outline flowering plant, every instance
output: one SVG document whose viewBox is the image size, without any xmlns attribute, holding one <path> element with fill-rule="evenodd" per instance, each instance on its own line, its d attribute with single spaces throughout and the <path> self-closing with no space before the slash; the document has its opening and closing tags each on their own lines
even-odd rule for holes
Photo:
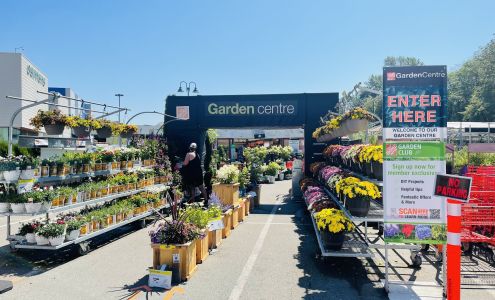
<svg viewBox="0 0 495 300">
<path fill-rule="evenodd" d="M 335 189 L 337 193 L 341 193 L 343 189 L 345 187 L 360 181 L 361 180 L 357 178 L 352 176 L 348 176 L 350 177 L 345 177 L 338 181 L 335 185 Z"/>
<path fill-rule="evenodd" d="M 344 186 L 339 186 L 337 189 L 338 191 L 341 190 L 342 194 L 348 198 L 348 199 L 352 199 L 358 197 L 360 198 L 377 199 L 381 197 L 381 193 L 376 185 L 368 181 L 358 181 L 351 183 Z"/>
<path fill-rule="evenodd" d="M 326 181 L 327 187 L 331 189 L 331 190 L 335 190 L 336 189 L 336 185 L 340 180 L 344 178 L 344 175 L 340 174 L 335 174 L 332 176 Z"/>
<path fill-rule="evenodd" d="M 231 184 L 238 183 L 240 171 L 239 170 L 236 166 L 232 165 L 225 165 L 218 170 L 217 175 L 217 179 L 223 184 Z"/>
<path fill-rule="evenodd" d="M 363 147 L 358 156 L 359 163 L 360 162 L 368 162 L 373 161 L 383 163 L 383 146 L 381 145 L 367 145 Z"/>
<path fill-rule="evenodd" d="M 54 223 L 50 223 L 39 227 L 37 227 L 36 232 L 37 234 L 46 238 L 54 237 L 58 237 L 64 234 L 65 230 L 65 224 Z"/>
<path fill-rule="evenodd" d="M 319 171 L 322 168 L 326 165 L 325 162 L 315 162 L 310 165 L 310 169 L 311 173 L 315 176 Z"/>
<path fill-rule="evenodd" d="M 84 127 L 99 129 L 99 122 L 96 120 L 89 117 L 87 118 L 82 118 L 78 116 L 67 116 L 66 119 L 67 125 L 72 128 L 79 127 L 79 126 Z"/>
<path fill-rule="evenodd" d="M 415 231 L 416 237 L 417 238 L 421 240 L 425 240 L 426 239 L 431 238 L 432 234 L 430 225 L 416 225 Z"/>
<path fill-rule="evenodd" d="M 397 237 L 400 233 L 400 229 L 398 224 L 385 224 L 384 229 L 384 237 L 387 238 L 392 238 Z"/>
<path fill-rule="evenodd" d="M 48 111 L 46 111 L 38 110 L 37 114 L 32 118 L 30 120 L 30 125 L 34 127 L 37 130 L 46 125 L 57 125 L 55 124 L 67 125 L 67 116 L 63 115 L 60 110 L 56 109 Z"/>
<path fill-rule="evenodd" d="M 342 171 L 340 168 L 332 166 L 327 166 L 323 168 L 322 168 L 319 173 L 320 173 L 320 178 L 325 182 L 332 176 Z"/>
<path fill-rule="evenodd" d="M 374 116 L 364 109 L 360 107 L 352 109 L 344 114 L 331 119 L 322 126 L 318 128 L 314 131 L 312 135 L 315 139 L 323 135 L 331 133 L 336 129 L 341 127 L 342 123 L 347 120 L 351 120 L 362 119 L 370 121 L 374 120 Z"/>
<path fill-rule="evenodd" d="M 350 219 L 345 216 L 343 212 L 337 209 L 333 208 L 327 208 L 320 211 L 316 213 L 314 216 L 319 230 L 327 230 L 331 233 L 349 232 L 353 230 L 354 226 Z"/>
<path fill-rule="evenodd" d="M 22 224 L 19 230 L 19 235 L 25 236 L 26 234 L 30 233 L 34 233 L 38 227 L 42 226 L 42 223 L 39 221 L 38 220 L 24 224 Z"/>
<path fill-rule="evenodd" d="M 157 224 L 149 233 L 150 238 L 152 243 L 157 244 L 184 244 L 192 241 L 196 239 L 201 236 L 199 229 L 195 226 L 180 219 L 178 220 L 164 220 Z"/>
</svg>

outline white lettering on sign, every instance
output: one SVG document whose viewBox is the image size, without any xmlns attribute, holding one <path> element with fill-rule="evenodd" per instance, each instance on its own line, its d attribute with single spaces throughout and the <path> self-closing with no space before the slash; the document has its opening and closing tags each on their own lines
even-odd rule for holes
<svg viewBox="0 0 495 300">
<path fill-rule="evenodd" d="M 262 115 L 291 115 L 295 114 L 296 110 L 295 106 L 291 104 L 261 104 L 256 106 L 252 105 L 241 105 L 238 103 L 226 105 L 222 105 L 215 103 L 210 103 L 207 107 L 208 115 L 256 115 L 254 114 Z"/>
</svg>

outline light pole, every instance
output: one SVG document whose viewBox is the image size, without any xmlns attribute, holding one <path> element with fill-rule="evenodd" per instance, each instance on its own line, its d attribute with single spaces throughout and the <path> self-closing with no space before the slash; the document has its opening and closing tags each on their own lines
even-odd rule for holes
<svg viewBox="0 0 495 300">
<path fill-rule="evenodd" d="M 18 50 L 23 51 L 24 51 L 24 49 L 21 45 L 21 47 L 18 47 L 14 48 L 14 52 L 17 53 Z"/>
<path fill-rule="evenodd" d="M 182 88 L 182 84 L 184 83 L 187 92 L 187 96 L 191 95 L 190 94 L 191 84 L 194 84 L 194 88 L 192 92 L 194 93 L 198 93 L 200 91 L 197 88 L 196 83 L 193 81 L 192 81 L 188 83 L 185 81 L 181 81 L 179 85 L 179 90 L 178 88 L 177 92 L 180 93 L 184 92 Z"/>
<path fill-rule="evenodd" d="M 121 107 L 121 97 L 125 96 L 124 95 L 120 93 L 115 94 L 116 97 L 118 97 L 118 108 L 119 106 L 118 120 L 119 124 L 121 121 L 121 115 L 120 111 Z M 119 137 L 119 147 L 123 146 L 122 145 L 122 139 L 120 135 Z"/>
</svg>

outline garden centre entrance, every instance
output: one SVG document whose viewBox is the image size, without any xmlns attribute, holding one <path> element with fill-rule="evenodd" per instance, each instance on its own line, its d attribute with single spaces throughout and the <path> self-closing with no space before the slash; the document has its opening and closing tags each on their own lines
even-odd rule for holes
<svg viewBox="0 0 495 300">
<path fill-rule="evenodd" d="M 166 116 L 164 122 L 164 130 L 167 137 L 171 156 L 183 157 L 191 142 L 197 142 L 201 154 L 205 150 L 206 129 L 211 128 L 263 128 L 267 129 L 294 128 L 300 127 L 304 128 L 304 152 L 308 155 L 305 159 L 305 170 L 309 170 L 309 165 L 315 160 L 315 156 L 323 149 L 324 144 L 313 143 L 311 134 L 320 124 L 319 116 L 334 108 L 338 101 L 338 93 L 304 93 L 300 94 L 273 94 L 251 95 L 220 95 L 188 97 L 184 96 L 168 96 L 166 100 Z M 184 120 L 171 121 L 177 120 L 169 116 L 175 116 Z"/>
</svg>

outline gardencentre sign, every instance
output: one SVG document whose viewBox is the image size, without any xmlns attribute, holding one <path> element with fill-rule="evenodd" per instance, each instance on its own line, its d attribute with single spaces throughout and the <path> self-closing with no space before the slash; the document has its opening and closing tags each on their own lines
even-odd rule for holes
<svg viewBox="0 0 495 300">
<path fill-rule="evenodd" d="M 386 242 L 441 244 L 446 243 L 446 204 L 444 199 L 434 194 L 436 175 L 445 173 L 445 143 L 447 92 L 446 81 L 447 75 L 445 66 L 422 66 L 418 67 L 403 67 L 383 68 L 383 92 L 384 182 L 383 196 L 384 200 L 384 237 Z"/>
<path fill-rule="evenodd" d="M 383 122 L 384 138 L 390 140 L 409 140 L 419 139 L 423 140 L 427 139 L 434 140 L 445 137 L 447 116 L 446 112 L 447 106 L 447 77 L 446 66 L 419 66 L 417 67 L 387 67 L 383 69 L 384 86 L 383 95 Z"/>
<path fill-rule="evenodd" d="M 208 116 L 241 115 L 286 115 L 288 116 L 297 114 L 296 110 L 297 104 L 294 100 L 294 102 L 281 102 L 259 103 L 255 104 L 245 103 L 240 104 L 237 102 L 207 103 L 206 105 L 207 107 L 206 111 Z"/>
</svg>

